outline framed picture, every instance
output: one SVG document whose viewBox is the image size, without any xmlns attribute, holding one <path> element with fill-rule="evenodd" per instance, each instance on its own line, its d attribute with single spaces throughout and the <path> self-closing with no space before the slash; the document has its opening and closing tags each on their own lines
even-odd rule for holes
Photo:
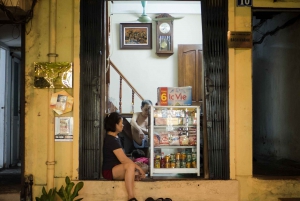
<svg viewBox="0 0 300 201">
<path fill-rule="evenodd" d="M 120 49 L 152 49 L 152 23 L 120 23 Z"/>
</svg>

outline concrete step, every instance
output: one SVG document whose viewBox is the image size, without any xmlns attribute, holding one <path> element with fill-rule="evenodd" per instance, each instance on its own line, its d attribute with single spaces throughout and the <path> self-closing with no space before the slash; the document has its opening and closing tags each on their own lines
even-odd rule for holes
<svg viewBox="0 0 300 201">
<path fill-rule="evenodd" d="M 11 193 L 7 194 L 0 194 L 0 201 L 20 201 L 20 194 L 18 193 Z"/>
</svg>

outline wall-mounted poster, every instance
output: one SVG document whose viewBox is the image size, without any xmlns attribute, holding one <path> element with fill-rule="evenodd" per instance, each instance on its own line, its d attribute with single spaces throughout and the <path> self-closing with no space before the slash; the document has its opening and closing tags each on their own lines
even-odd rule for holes
<svg viewBox="0 0 300 201">
<path fill-rule="evenodd" d="M 34 62 L 35 75 L 34 76 L 34 88 L 72 88 L 72 63 L 68 62 Z"/>
<path fill-rule="evenodd" d="M 73 141 L 73 117 L 55 117 L 55 141 Z"/>
<path fill-rule="evenodd" d="M 50 106 L 56 113 L 60 115 L 72 111 L 73 101 L 73 97 L 69 95 L 66 91 L 62 90 L 64 91 L 62 91 L 55 93 L 52 94 L 50 102 Z"/>
</svg>

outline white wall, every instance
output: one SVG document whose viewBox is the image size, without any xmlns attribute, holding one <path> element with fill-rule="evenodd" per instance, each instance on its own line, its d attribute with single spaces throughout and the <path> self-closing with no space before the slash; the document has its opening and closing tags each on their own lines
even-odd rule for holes
<svg viewBox="0 0 300 201">
<path fill-rule="evenodd" d="M 201 14 L 201 6 L 200 1 L 146 1 L 145 8 L 145 13 L 147 14 L 168 13 L 175 13 L 180 14 L 184 13 L 189 14 Z M 114 1 L 114 2 L 110 8 L 110 12 L 115 14 L 116 13 L 120 14 L 121 13 L 135 13 L 140 15 L 142 13 L 143 9 L 141 2 L 142 1 Z"/>
<path fill-rule="evenodd" d="M 111 17 L 111 59 L 112 61 L 129 81 L 145 99 L 150 99 L 155 104 L 157 100 L 157 94 L 156 96 L 157 87 L 173 87 L 178 85 L 178 60 L 177 56 L 178 44 L 202 44 L 202 33 L 201 14 L 191 14 L 179 13 L 174 11 L 174 13 L 168 13 L 175 17 L 184 16 L 184 18 L 174 21 L 174 54 L 168 57 L 160 57 L 155 54 L 156 47 L 156 43 L 155 39 L 156 35 L 156 25 L 154 21 L 152 24 L 152 40 L 153 42 L 151 50 L 120 50 L 119 46 L 119 23 L 140 23 L 136 21 L 140 14 L 114 13 Z M 118 107 L 119 101 L 119 77 L 114 70 L 111 70 L 111 80 L 110 95 L 115 101 L 115 103 Z M 122 100 L 123 104 L 122 108 L 122 112 L 130 112 L 131 106 L 131 91 L 123 81 L 123 96 Z M 140 111 L 140 105 L 141 101 L 139 98 L 135 98 L 135 111 Z M 156 15 L 154 14 L 148 14 L 153 19 Z M 178 8 L 180 11 L 180 6 Z"/>
</svg>

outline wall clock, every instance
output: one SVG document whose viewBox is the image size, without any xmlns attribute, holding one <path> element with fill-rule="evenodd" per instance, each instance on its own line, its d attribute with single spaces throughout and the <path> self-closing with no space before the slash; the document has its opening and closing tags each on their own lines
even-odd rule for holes
<svg viewBox="0 0 300 201">
<path fill-rule="evenodd" d="M 173 54 L 173 20 L 169 18 L 169 19 L 162 15 L 158 16 L 155 20 L 156 22 L 156 54 L 159 56 L 168 56 Z"/>
</svg>

